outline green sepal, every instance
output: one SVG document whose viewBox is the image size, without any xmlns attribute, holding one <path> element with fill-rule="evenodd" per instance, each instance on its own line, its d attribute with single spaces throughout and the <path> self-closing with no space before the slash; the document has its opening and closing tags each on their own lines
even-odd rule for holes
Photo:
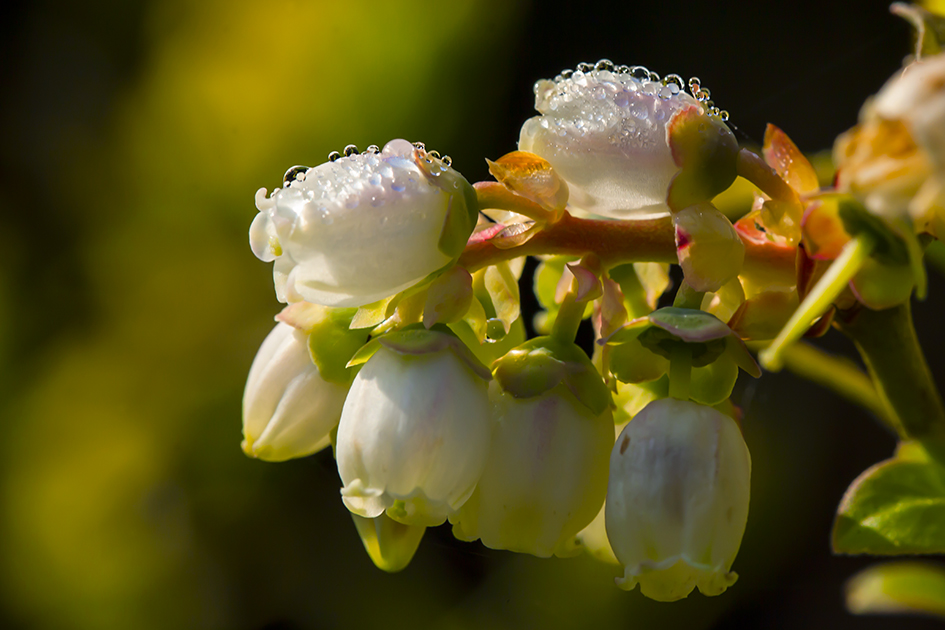
<svg viewBox="0 0 945 630">
<path fill-rule="evenodd" d="M 652 325 L 640 333 L 638 339 L 643 346 L 655 353 L 669 359 L 675 346 L 681 342 L 690 346 L 693 367 L 702 367 L 716 360 L 723 352 L 730 355 L 737 365 L 756 379 L 761 373 L 760 368 L 741 339 L 725 324 L 712 314 L 699 310 L 674 307 L 666 307 L 653 312 L 646 318 L 640 318 Z M 631 325 L 638 325 L 639 320 L 635 320 Z"/>
<path fill-rule="evenodd" d="M 362 347 L 348 363 L 349 367 L 357 366 L 366 362 L 382 347 L 406 356 L 416 356 L 448 350 L 452 351 L 469 366 L 472 371 L 485 380 L 492 380 L 491 372 L 477 359 L 475 355 L 460 339 L 454 332 L 444 325 L 437 325 L 428 330 L 421 324 L 415 324 L 390 332 L 373 339 Z"/>
<path fill-rule="evenodd" d="M 560 384 L 564 384 L 577 400 L 583 404 L 596 415 L 602 414 L 612 403 L 610 392 L 599 373 L 582 349 L 573 343 L 564 342 L 551 337 L 537 337 L 511 350 L 494 364 L 493 375 L 503 390 L 517 398 L 528 398 L 538 396 Z"/>
<path fill-rule="evenodd" d="M 833 528 L 832 544 L 835 553 L 887 555 L 945 553 L 945 468 L 936 461 L 919 461 L 896 457 L 875 465 L 860 475 L 847 490 L 841 502 Z"/>
<path fill-rule="evenodd" d="M 394 300 L 398 295 L 393 295 L 373 303 L 361 306 L 353 318 L 350 325 L 351 329 L 372 328 L 380 324 L 391 315 L 396 304 Z"/>
<path fill-rule="evenodd" d="M 701 202 L 708 201 L 730 187 L 737 177 L 736 164 L 739 147 L 736 138 L 722 121 L 702 113 L 695 107 L 676 113 L 668 126 L 667 134 L 674 161 L 680 169 L 673 178 L 668 189 L 667 203 L 671 210 L 679 210 Z"/>
<path fill-rule="evenodd" d="M 714 406 L 726 400 L 731 394 L 738 376 L 738 366 L 730 354 L 724 353 L 710 364 L 692 369 L 689 390 L 689 396 L 694 401 L 709 406 Z"/>
<path fill-rule="evenodd" d="M 355 371 L 347 364 L 364 344 L 369 336 L 366 330 L 350 329 L 350 323 L 357 309 L 337 309 L 325 308 L 324 315 L 318 322 L 314 322 L 309 330 L 308 345 L 312 360 L 318 368 L 320 376 L 327 381 L 347 385 L 354 377 Z"/>
<path fill-rule="evenodd" d="M 426 526 L 406 525 L 395 521 L 383 513 L 375 518 L 367 518 L 351 513 L 352 517 L 365 549 L 375 566 L 389 573 L 399 572 L 405 568 L 412 559 L 426 530 Z"/>
<path fill-rule="evenodd" d="M 652 351 L 642 345 L 638 335 L 648 328 L 644 326 L 637 327 L 626 327 L 620 330 L 619 343 L 612 345 L 609 351 L 609 370 L 620 382 L 632 384 L 653 381 L 665 375 L 669 369 L 669 360 L 660 354 L 655 355 Z"/>
<path fill-rule="evenodd" d="M 467 180 L 454 171 L 455 179 L 441 180 L 453 173 L 445 173 L 431 180 L 438 185 L 442 183 L 448 185 L 442 187 L 449 196 L 447 212 L 438 242 L 438 249 L 445 255 L 453 259 L 462 254 L 477 222 L 479 211 L 478 201 L 474 190 Z"/>
<path fill-rule="evenodd" d="M 849 611 L 854 614 L 926 614 L 945 619 L 945 567 L 931 562 L 899 561 L 873 565 L 856 574 L 846 584 L 846 604 Z"/>
</svg>

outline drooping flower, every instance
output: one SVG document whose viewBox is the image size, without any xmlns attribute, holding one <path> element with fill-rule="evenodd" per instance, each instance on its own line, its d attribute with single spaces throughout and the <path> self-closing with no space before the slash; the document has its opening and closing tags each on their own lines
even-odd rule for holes
<svg viewBox="0 0 945 630">
<path fill-rule="evenodd" d="M 598 513 L 606 492 L 607 456 L 613 443 L 612 414 L 608 408 L 597 414 L 575 397 L 562 383 L 535 396 L 520 398 L 504 390 L 497 380 L 492 382 L 489 390 L 496 422 L 488 460 L 475 493 L 452 520 L 454 536 L 462 540 L 481 540 L 486 547 L 533 554 L 540 557 L 572 554 L 575 550 L 573 539 Z"/>
<path fill-rule="evenodd" d="M 474 192 L 466 180 L 450 166 L 450 161 L 402 140 L 392 140 L 381 150 L 375 149 L 338 158 L 311 169 L 293 168 L 287 174 L 284 186 L 267 197 L 263 188 L 256 193 L 258 213 L 250 229 L 250 241 L 254 254 L 264 261 L 275 261 L 274 278 L 277 296 L 283 302 L 307 301 L 328 306 L 360 306 L 382 299 L 414 285 L 452 262 L 461 252 L 478 219 Z"/>
<path fill-rule="evenodd" d="M 311 454 L 329 445 L 329 432 L 338 424 L 347 391 L 347 385 L 324 380 L 310 354 L 307 334 L 280 321 L 266 339 L 255 357 L 247 380 L 243 401 L 243 449 L 247 455 L 269 461 L 282 461 Z"/>
<path fill-rule="evenodd" d="M 354 380 L 346 400 L 338 429 L 336 450 L 344 503 L 353 513 L 371 519 L 385 512 L 394 520 L 409 525 L 437 526 L 462 506 L 475 489 L 486 459 L 490 436 L 490 422 L 487 389 L 488 372 L 456 338 L 440 331 L 406 330 L 379 338 L 377 351 L 368 359 Z"/>
<path fill-rule="evenodd" d="M 618 438 L 612 453 L 605 516 L 607 534 L 614 553 L 624 567 L 624 575 L 616 580 L 621 589 L 630 590 L 639 584 L 644 595 L 660 601 L 673 601 L 686 597 L 696 586 L 704 595 L 719 595 L 738 578 L 730 569 L 738 550 L 747 521 L 751 464 L 748 450 L 735 420 L 708 406 L 669 398 L 652 402 L 629 423 Z"/>
<path fill-rule="evenodd" d="M 542 115 L 527 120 L 521 131 L 518 149 L 536 154 L 548 161 L 570 189 L 570 208 L 587 213 L 621 219 L 668 212 L 669 188 L 687 166 L 693 166 L 682 179 L 679 197 L 687 200 L 676 208 L 707 200 L 730 185 L 735 178 L 735 158 L 737 143 L 715 108 L 685 92 L 682 79 L 677 75 L 668 75 L 664 79 L 640 66 L 615 68 L 608 60 L 602 60 L 594 66 L 583 64 L 575 71 L 565 71 L 553 80 L 541 80 L 535 84 L 536 108 Z M 708 91 L 693 83 L 695 94 L 708 99 Z M 703 159 L 707 150 L 712 160 Z"/>
</svg>

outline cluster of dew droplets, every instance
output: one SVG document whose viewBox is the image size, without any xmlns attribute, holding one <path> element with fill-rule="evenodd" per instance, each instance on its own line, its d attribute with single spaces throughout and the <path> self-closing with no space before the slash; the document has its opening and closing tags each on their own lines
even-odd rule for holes
<svg viewBox="0 0 945 630">
<path fill-rule="evenodd" d="M 602 59 L 593 64 L 585 62 L 579 63 L 574 70 L 566 69 L 554 78 L 553 83 L 555 89 L 549 109 L 556 109 L 558 104 L 553 100 L 568 102 L 577 97 L 581 89 L 588 86 L 589 80 L 606 84 L 611 82 L 629 88 L 633 91 L 641 91 L 657 96 L 663 100 L 668 100 L 680 94 L 690 96 L 701 104 L 709 115 L 716 117 L 723 121 L 729 120 L 729 113 L 717 107 L 711 99 L 709 89 L 702 87 L 699 77 L 691 77 L 687 84 L 679 74 L 669 74 L 663 77 L 642 65 L 615 65 L 610 59 Z M 540 81 L 535 84 L 535 94 L 539 95 L 549 89 L 548 82 Z M 596 87 L 595 98 L 601 99 L 606 97 L 605 90 Z M 625 104 L 618 100 L 617 105 Z"/>
<path fill-rule="evenodd" d="M 451 159 L 434 151 L 427 152 L 422 143 L 392 142 L 396 149 L 387 152 L 376 145 L 369 145 L 362 154 L 354 143 L 347 145 L 342 152 L 332 151 L 328 156 L 328 161 L 315 168 L 299 165 L 289 168 L 284 174 L 282 188 L 276 188 L 267 199 L 264 190 L 257 192 L 257 209 L 280 217 L 296 228 L 304 229 L 310 225 L 333 223 L 338 212 L 363 207 L 379 207 L 404 197 L 420 194 L 429 189 L 424 183 L 424 176 L 416 172 L 417 165 L 429 176 L 438 176 L 450 169 Z"/>
</svg>

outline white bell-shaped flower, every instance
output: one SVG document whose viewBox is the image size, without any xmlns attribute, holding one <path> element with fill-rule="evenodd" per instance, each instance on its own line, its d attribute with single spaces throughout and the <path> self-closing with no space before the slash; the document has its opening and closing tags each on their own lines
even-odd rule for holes
<svg viewBox="0 0 945 630">
<path fill-rule="evenodd" d="M 573 543 L 575 535 L 593 519 L 600 509 L 606 492 L 608 456 L 613 444 L 613 418 L 609 408 L 597 415 L 576 398 L 562 383 L 534 397 L 517 398 L 493 381 L 489 391 L 496 423 L 487 463 L 475 493 L 455 517 L 450 517 L 455 537 L 468 541 L 480 539 L 486 547 L 528 553 L 541 557 L 572 554 L 578 550 Z"/>
<path fill-rule="evenodd" d="M 392 140 L 382 149 L 343 156 L 311 169 L 296 167 L 287 172 L 284 187 L 267 196 L 264 188 L 256 193 L 258 213 L 250 229 L 250 244 L 255 255 L 264 261 L 275 261 L 274 276 L 277 297 L 284 302 L 306 301 L 327 306 L 359 306 L 381 300 L 413 285 L 447 265 L 459 255 L 476 222 L 477 210 L 474 192 L 466 180 L 435 153 L 429 153 L 404 140 Z"/>
<path fill-rule="evenodd" d="M 738 578 L 730 569 L 738 550 L 747 522 L 751 465 L 748 449 L 734 420 L 711 407 L 669 398 L 652 402 L 633 418 L 618 438 L 612 453 L 605 516 L 607 534 L 614 553 L 624 567 L 624 576 L 616 580 L 621 589 L 630 590 L 639 584 L 644 595 L 660 601 L 674 601 L 685 597 L 697 586 L 704 595 L 719 595 Z"/>
<path fill-rule="evenodd" d="M 424 348 L 381 339 L 381 346 L 365 364 L 354 380 L 344 406 L 337 434 L 336 453 L 344 503 L 353 513 L 372 519 L 385 512 L 396 521 L 409 525 L 438 525 L 462 506 L 472 493 L 482 472 L 489 446 L 490 424 L 487 385 L 488 372 L 455 337 L 442 333 L 422 331 L 428 338 Z"/>
<path fill-rule="evenodd" d="M 245 388 L 243 402 L 243 449 L 247 455 L 269 461 L 282 461 L 311 454 L 329 445 L 329 432 L 338 424 L 347 391 L 347 386 L 324 380 L 311 358 L 306 333 L 284 323 L 278 323 L 262 344 L 252 364 Z"/>
<path fill-rule="evenodd" d="M 717 116 L 710 121 L 703 104 L 685 91 L 680 77 L 671 74 L 661 81 L 658 76 L 639 66 L 616 68 L 604 60 L 593 67 L 564 72 L 553 80 L 540 80 L 535 85 L 535 108 L 543 115 L 528 119 L 520 131 L 519 150 L 534 153 L 548 161 L 570 189 L 569 209 L 620 219 L 668 213 L 667 196 L 669 187 L 683 164 L 671 145 L 671 131 L 674 120 L 682 113 L 701 117 L 706 123 L 704 131 L 706 142 L 717 142 L 720 134 L 726 135 L 725 142 L 735 147 L 734 137 Z"/>
</svg>

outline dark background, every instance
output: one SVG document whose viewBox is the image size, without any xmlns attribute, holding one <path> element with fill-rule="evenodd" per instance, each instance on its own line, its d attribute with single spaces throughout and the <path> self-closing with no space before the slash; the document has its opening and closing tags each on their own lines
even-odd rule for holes
<svg viewBox="0 0 945 630">
<path fill-rule="evenodd" d="M 688 3 L 314 2 L 204 2 L 94 0 L 86 3 L 31 2 L 3 9 L 0 48 L 0 557 L 0 626 L 19 628 L 226 628 L 443 627 L 932 628 L 931 620 L 852 617 L 843 610 L 843 581 L 872 560 L 831 556 L 828 537 L 835 507 L 847 485 L 865 468 L 891 454 L 895 440 L 862 410 L 788 374 L 768 374 L 735 390 L 753 459 L 752 510 L 736 568 L 740 581 L 723 596 L 659 604 L 613 587 L 614 569 L 587 558 L 543 560 L 455 542 L 446 527 L 429 531 L 410 568 L 392 577 L 373 568 L 338 497 L 339 481 L 330 453 L 277 465 L 248 460 L 240 451 L 240 400 L 246 372 L 279 307 L 271 291 L 271 267 L 254 259 L 246 243 L 256 187 L 276 187 L 288 165 L 322 163 L 329 151 L 407 137 L 448 154 L 471 182 L 488 177 L 484 160 L 515 149 L 519 126 L 533 113 L 532 83 L 598 58 L 701 78 L 746 141 L 760 141 L 767 121 L 778 124 L 807 152 L 827 149 L 910 51 L 910 29 L 881 2 Z M 919 331 L 935 375 L 941 375 L 942 278 L 933 271 L 929 300 L 915 306 Z M 832 331 L 820 345 L 849 354 L 849 343 Z"/>
</svg>

